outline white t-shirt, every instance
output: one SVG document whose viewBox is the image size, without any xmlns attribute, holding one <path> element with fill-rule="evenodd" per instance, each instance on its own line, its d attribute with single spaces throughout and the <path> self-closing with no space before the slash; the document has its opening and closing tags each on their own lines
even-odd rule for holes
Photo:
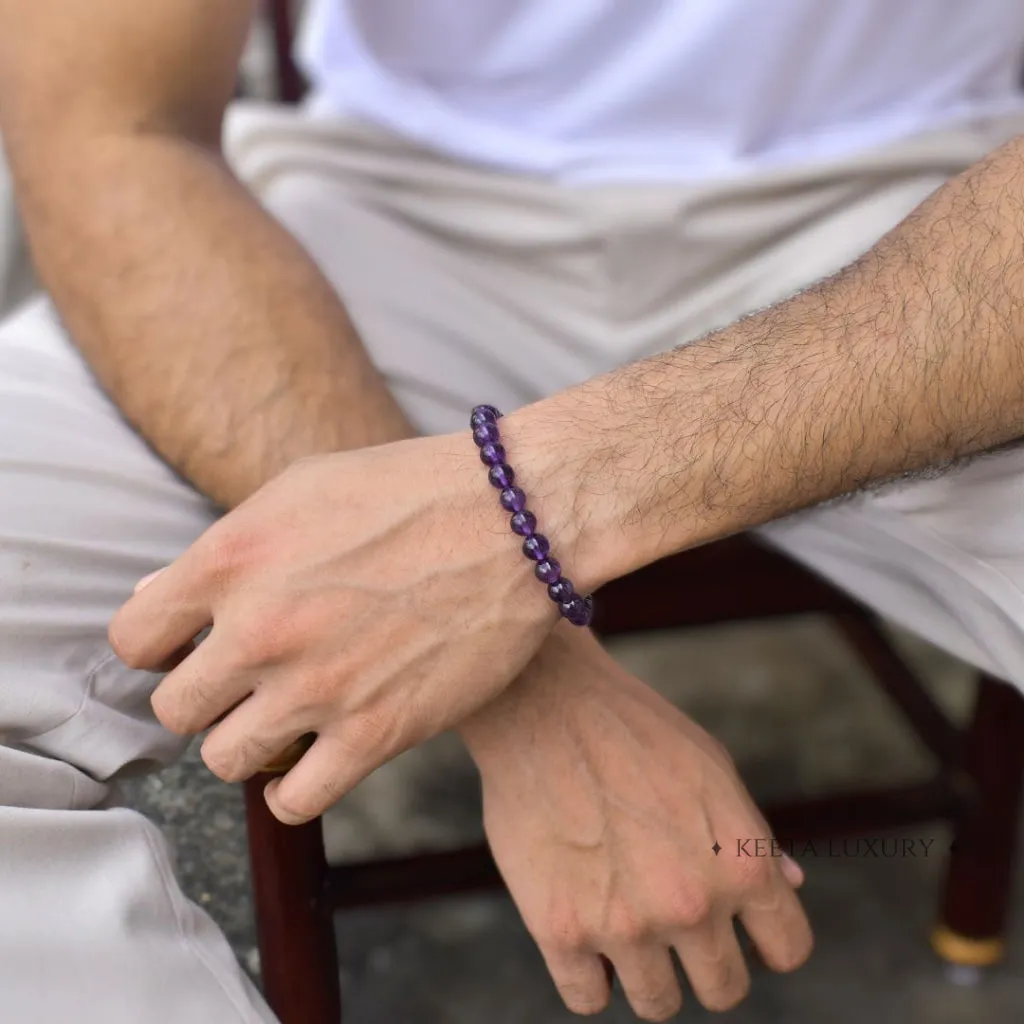
<svg viewBox="0 0 1024 1024">
<path fill-rule="evenodd" d="M 953 121 L 1024 108 L 1024 0 L 311 0 L 299 51 L 314 85 L 313 108 L 370 120 L 467 160 L 574 181 L 696 179 L 742 174 L 764 166 L 838 155 Z"/>
</svg>

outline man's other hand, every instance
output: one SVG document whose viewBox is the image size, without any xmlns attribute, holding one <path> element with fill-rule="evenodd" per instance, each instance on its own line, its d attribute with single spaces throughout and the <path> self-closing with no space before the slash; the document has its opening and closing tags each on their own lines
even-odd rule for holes
<svg viewBox="0 0 1024 1024">
<path fill-rule="evenodd" d="M 812 950 L 812 932 L 794 890 L 803 881 L 799 866 L 773 848 L 767 824 L 749 797 L 725 749 L 692 721 L 617 664 L 590 635 L 562 624 L 512 687 L 462 725 L 461 732 L 482 773 L 486 830 L 496 861 L 568 1007 L 581 1014 L 597 1013 L 607 1005 L 610 987 L 604 964 L 611 963 L 636 1014 L 657 1022 L 676 1014 L 683 1001 L 671 954 L 675 952 L 699 1001 L 711 1010 L 727 1010 L 745 997 L 750 980 L 733 923 L 737 917 L 769 967 L 784 972 L 802 965 Z"/>
<path fill-rule="evenodd" d="M 211 633 L 160 683 L 151 700 L 159 721 L 175 733 L 197 733 L 217 723 L 205 740 L 201 753 L 208 767 L 225 781 L 240 781 L 256 773 L 300 737 L 315 732 L 317 741 L 285 777 L 268 784 L 270 810 L 285 823 L 299 823 L 320 814 L 372 770 L 402 751 L 459 722 L 500 692 L 522 670 L 557 620 L 557 611 L 521 553 L 468 434 L 406 441 L 307 460 L 296 464 L 218 522 L 175 562 L 137 592 L 114 617 L 109 634 L 115 651 L 130 667 L 162 668 L 210 625 Z"/>
</svg>

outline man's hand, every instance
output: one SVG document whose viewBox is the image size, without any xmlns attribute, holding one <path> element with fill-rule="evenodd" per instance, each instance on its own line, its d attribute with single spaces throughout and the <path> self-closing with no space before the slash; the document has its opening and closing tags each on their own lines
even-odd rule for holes
<svg viewBox="0 0 1024 1024">
<path fill-rule="evenodd" d="M 401 751 L 457 723 L 495 695 L 521 671 L 557 620 L 557 611 L 521 553 L 469 434 L 413 440 L 301 461 L 217 523 L 178 560 L 140 590 L 115 616 L 110 632 L 113 649 L 132 667 L 158 668 L 211 623 L 213 632 L 166 676 L 152 697 L 159 721 L 176 733 L 200 732 L 225 715 L 203 743 L 203 759 L 225 781 L 239 781 L 255 773 L 299 737 L 314 732 L 318 740 L 286 777 L 268 790 L 268 805 L 283 822 L 296 823 L 317 816 L 372 770 Z"/>
<path fill-rule="evenodd" d="M 743 786 L 727 753 L 714 739 L 616 663 L 590 635 L 561 624 L 514 685 L 464 724 L 460 730 L 482 774 L 487 833 L 498 865 L 568 1007 L 579 1013 L 597 1013 L 608 1003 L 609 985 L 601 957 L 611 962 L 637 1015 L 661 1021 L 677 1012 L 682 1000 L 670 952 L 675 949 L 697 998 L 711 1010 L 733 1007 L 747 993 L 749 977 L 732 922 L 738 916 L 767 964 L 777 970 L 793 970 L 807 958 L 813 945 L 809 925 L 792 889 L 803 881 L 799 867 L 787 858 L 739 856 L 737 841 L 770 837 L 768 828 Z"/>
</svg>

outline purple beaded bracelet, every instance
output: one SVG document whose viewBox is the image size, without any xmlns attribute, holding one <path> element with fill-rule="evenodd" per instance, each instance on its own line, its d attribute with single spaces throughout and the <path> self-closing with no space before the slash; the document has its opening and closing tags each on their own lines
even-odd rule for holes
<svg viewBox="0 0 1024 1024">
<path fill-rule="evenodd" d="M 500 491 L 499 500 L 503 508 L 511 513 L 510 524 L 512 531 L 523 538 L 522 551 L 527 558 L 535 563 L 535 574 L 540 581 L 546 584 L 549 597 L 558 605 L 561 615 L 574 625 L 587 627 L 593 618 L 593 597 L 578 594 L 570 580 L 562 575 L 559 562 L 551 555 L 549 541 L 543 534 L 536 532 L 537 519 L 526 507 L 526 496 L 523 490 L 514 484 L 515 476 L 513 469 L 506 461 L 506 452 L 501 442 L 497 421 L 503 415 L 492 405 L 479 405 L 472 410 L 470 421 L 474 441 L 478 447 L 482 462 L 489 467 L 488 477 L 491 484 Z"/>
</svg>

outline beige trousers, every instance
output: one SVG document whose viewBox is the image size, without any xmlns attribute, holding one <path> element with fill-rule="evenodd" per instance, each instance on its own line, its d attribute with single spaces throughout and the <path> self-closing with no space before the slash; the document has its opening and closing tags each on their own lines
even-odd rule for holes
<svg viewBox="0 0 1024 1024">
<path fill-rule="evenodd" d="M 306 247 L 343 296 L 368 347 L 415 424 L 429 432 L 461 429 L 472 404 L 488 400 L 508 410 L 622 363 L 680 343 L 785 295 L 855 257 L 940 183 L 1021 129 L 1024 122 L 977 124 L 901 142 L 836 164 L 802 167 L 728 185 L 568 188 L 457 165 L 367 127 L 312 120 L 301 112 L 248 108 L 232 112 L 227 150 L 239 174 Z M 179 892 L 161 835 L 139 815 L 113 806 L 111 782 L 130 767 L 165 763 L 182 747 L 155 724 L 147 702 L 156 677 L 123 668 L 106 646 L 105 625 L 140 577 L 171 560 L 213 520 L 211 506 L 158 461 L 104 397 L 45 299 L 37 299 L 0 324 L 0 880 L 0 1015 L 19 1024 L 221 1024 L 273 1020 L 240 972 L 215 924 Z M 791 518 L 766 534 L 900 622 L 967 659 L 1024 687 L 1024 449 L 971 464 L 961 471 Z"/>
</svg>

